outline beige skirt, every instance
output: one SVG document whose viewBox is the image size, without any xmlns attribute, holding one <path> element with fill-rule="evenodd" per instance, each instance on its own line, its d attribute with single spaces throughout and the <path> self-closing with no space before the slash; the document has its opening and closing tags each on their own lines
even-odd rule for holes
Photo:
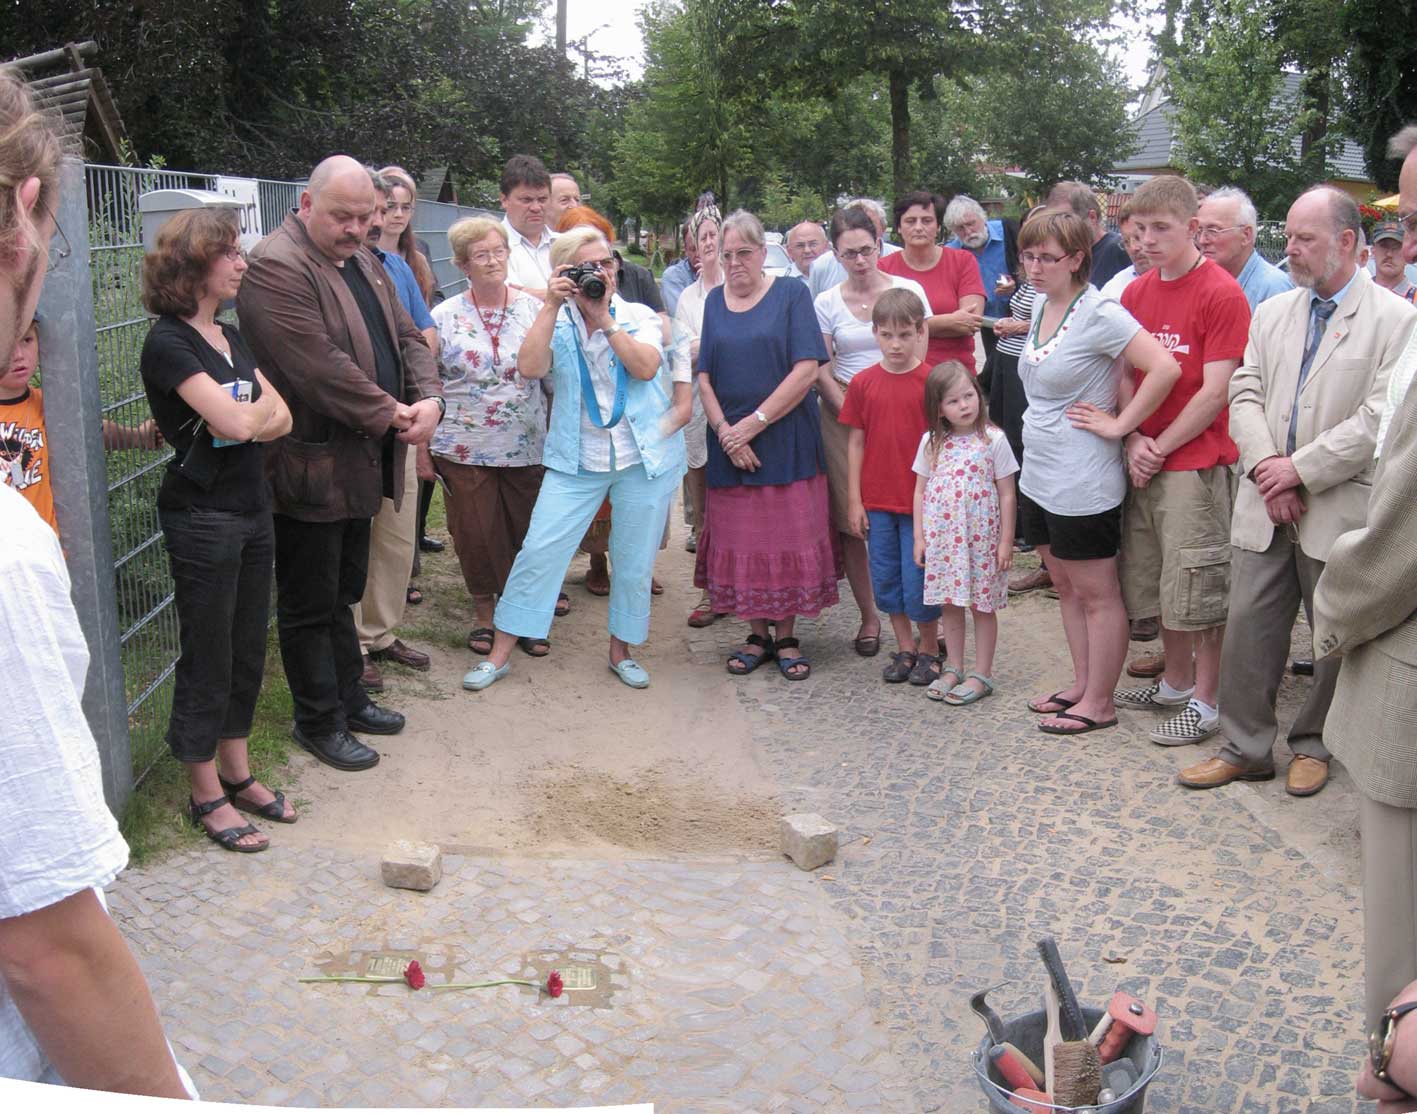
<svg viewBox="0 0 1417 1114">
<path fill-rule="evenodd" d="M 829 491 L 830 518 L 832 527 L 839 532 L 845 531 L 849 518 L 849 473 L 848 450 L 850 427 L 843 424 L 823 405 L 819 405 L 821 420 L 821 431 L 824 450 Z"/>
</svg>

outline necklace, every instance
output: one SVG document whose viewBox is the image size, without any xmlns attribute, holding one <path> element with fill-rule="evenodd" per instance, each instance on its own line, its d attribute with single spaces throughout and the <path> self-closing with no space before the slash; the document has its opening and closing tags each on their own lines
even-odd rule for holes
<svg viewBox="0 0 1417 1114">
<path fill-rule="evenodd" d="M 467 292 L 477 312 L 480 320 L 490 339 L 493 356 L 492 365 L 494 369 L 500 370 L 501 366 L 499 345 L 500 333 L 505 325 L 508 300 L 507 288 L 503 286 L 503 301 L 497 326 L 495 330 L 482 310 L 473 290 L 470 285 Z"/>
</svg>

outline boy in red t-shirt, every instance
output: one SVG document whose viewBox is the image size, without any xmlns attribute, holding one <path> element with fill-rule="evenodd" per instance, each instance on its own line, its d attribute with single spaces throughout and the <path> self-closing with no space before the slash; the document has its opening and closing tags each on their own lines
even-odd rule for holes
<svg viewBox="0 0 1417 1114">
<path fill-rule="evenodd" d="M 1227 271 L 1202 256 L 1195 243 L 1198 201 L 1191 183 L 1177 176 L 1159 176 L 1143 184 L 1131 201 L 1132 219 L 1153 268 L 1133 281 L 1122 293 L 1121 303 L 1177 359 L 1183 374 L 1159 408 L 1126 441 L 1126 458 L 1133 486 L 1126 499 L 1120 558 L 1124 599 L 1131 619 L 1160 615 L 1166 669 L 1156 684 L 1115 693 L 1119 707 L 1180 711 L 1151 731 L 1151 740 L 1164 746 L 1200 742 L 1218 731 L 1218 691 L 1223 630 L 1228 606 L 1231 513 L 1230 470 L 1239 453 L 1228 433 L 1228 384 L 1244 354 L 1251 312 L 1241 287 Z M 1131 368 L 1122 383 L 1119 405 L 1124 405 L 1144 374 Z"/>
<path fill-rule="evenodd" d="M 925 384 L 929 368 L 918 358 L 925 336 L 924 308 L 914 292 L 894 288 L 881 294 L 873 310 L 872 325 L 883 359 L 852 378 L 839 415 L 840 422 L 850 428 L 848 446 L 849 488 L 848 532 L 867 541 L 873 592 L 877 607 L 888 613 L 899 649 L 883 672 L 885 681 L 928 685 L 940 675 L 938 636 L 939 607 L 924 604 L 923 569 L 914 562 L 914 474 L 911 466 L 927 426 L 924 408 Z M 911 625 L 918 624 L 918 640 Z"/>
</svg>

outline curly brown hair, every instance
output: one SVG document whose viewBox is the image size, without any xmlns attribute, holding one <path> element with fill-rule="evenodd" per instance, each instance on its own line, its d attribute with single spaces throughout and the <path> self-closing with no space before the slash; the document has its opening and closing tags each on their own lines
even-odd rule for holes
<svg viewBox="0 0 1417 1114">
<path fill-rule="evenodd" d="M 155 249 L 144 257 L 142 276 L 142 298 L 144 306 L 153 314 L 186 317 L 196 313 L 206 279 L 217 258 L 239 243 L 239 225 L 235 209 L 186 209 L 171 217 L 158 233 Z"/>
</svg>

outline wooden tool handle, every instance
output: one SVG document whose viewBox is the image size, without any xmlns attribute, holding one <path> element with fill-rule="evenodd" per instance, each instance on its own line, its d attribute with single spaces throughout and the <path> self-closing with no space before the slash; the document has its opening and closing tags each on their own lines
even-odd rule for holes
<svg viewBox="0 0 1417 1114">
<path fill-rule="evenodd" d="M 1098 1047 L 1099 1060 L 1104 1064 L 1109 1063 L 1119 1057 L 1133 1035 L 1133 1031 L 1123 1024 L 1114 1022 L 1108 1029 Z"/>
<path fill-rule="evenodd" d="M 1051 1093 L 1056 1087 L 1054 1048 L 1061 1040 L 1060 1007 L 1057 989 L 1052 979 L 1048 977 L 1045 981 L 1045 1002 L 1046 1030 L 1044 1038 L 1044 1054 L 1045 1090 Z"/>
</svg>

